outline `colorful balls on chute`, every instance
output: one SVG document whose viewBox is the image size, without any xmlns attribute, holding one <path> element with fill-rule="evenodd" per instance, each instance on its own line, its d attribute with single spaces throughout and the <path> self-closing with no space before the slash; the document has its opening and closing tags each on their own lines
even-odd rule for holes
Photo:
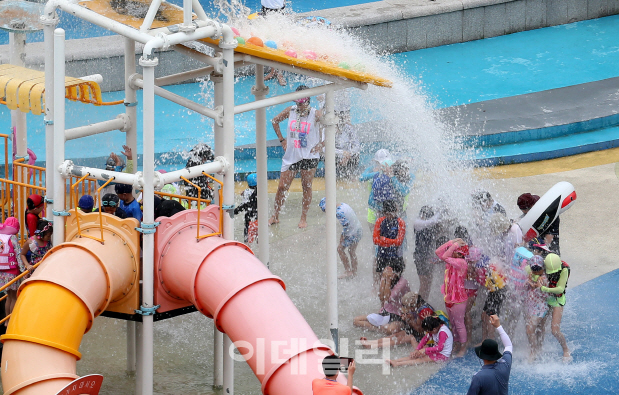
<svg viewBox="0 0 619 395">
<path fill-rule="evenodd" d="M 242 45 L 246 44 L 246 42 L 244 38 L 238 36 L 234 38 L 237 40 L 238 44 Z"/>
<path fill-rule="evenodd" d="M 303 52 L 303 57 L 309 60 L 316 60 L 317 58 L 317 56 L 315 52 L 310 50 L 307 50 Z"/>
<path fill-rule="evenodd" d="M 290 57 L 297 58 L 297 54 L 295 50 L 290 49 L 285 52 L 285 55 Z"/>
<path fill-rule="evenodd" d="M 350 65 L 346 62 L 340 62 L 338 65 L 338 67 L 345 69 L 350 69 Z"/>
<path fill-rule="evenodd" d="M 237 28 L 233 27 L 231 27 L 231 29 L 235 35 L 236 36 L 240 36 L 240 32 Z"/>
<path fill-rule="evenodd" d="M 252 37 L 248 39 L 245 41 L 249 44 L 256 45 L 254 46 L 264 47 L 264 44 L 262 40 L 258 37 Z"/>
<path fill-rule="evenodd" d="M 277 43 L 271 40 L 267 40 L 264 44 L 265 46 L 270 48 L 272 49 L 276 49 L 278 48 Z"/>
</svg>

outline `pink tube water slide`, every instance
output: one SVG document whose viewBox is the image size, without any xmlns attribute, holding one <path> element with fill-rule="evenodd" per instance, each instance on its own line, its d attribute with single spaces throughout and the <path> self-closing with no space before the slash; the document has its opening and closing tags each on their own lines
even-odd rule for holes
<svg viewBox="0 0 619 395">
<path fill-rule="evenodd" d="M 212 237 L 196 241 L 197 212 L 192 210 L 179 213 L 170 218 L 158 218 L 161 222 L 156 235 L 155 257 L 156 261 L 155 275 L 159 288 L 157 303 L 162 303 L 164 298 L 189 301 L 201 312 L 214 320 L 218 329 L 227 334 L 237 347 L 261 383 L 263 395 L 312 395 L 311 383 L 314 378 L 324 378 L 321 363 L 324 357 L 333 353 L 330 348 L 322 344 L 287 295 L 283 281 L 274 275 L 256 258 L 248 247 L 238 242 Z M 210 208 L 202 212 L 200 221 L 204 234 L 218 228 L 218 212 L 216 207 Z M 338 378 L 345 384 L 346 378 L 340 374 Z M 356 388 L 354 394 L 363 394 Z"/>
</svg>

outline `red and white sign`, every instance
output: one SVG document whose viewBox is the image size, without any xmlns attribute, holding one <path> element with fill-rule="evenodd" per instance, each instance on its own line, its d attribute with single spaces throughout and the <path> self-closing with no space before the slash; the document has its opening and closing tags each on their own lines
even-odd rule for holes
<svg viewBox="0 0 619 395">
<path fill-rule="evenodd" d="M 98 395 L 102 384 L 103 379 L 103 375 L 92 374 L 94 375 L 88 375 L 75 380 L 68 385 L 56 394 L 58 395 Z"/>
</svg>

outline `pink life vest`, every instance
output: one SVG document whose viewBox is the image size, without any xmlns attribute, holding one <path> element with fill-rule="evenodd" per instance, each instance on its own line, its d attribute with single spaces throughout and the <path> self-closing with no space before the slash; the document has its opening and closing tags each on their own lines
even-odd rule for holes
<svg viewBox="0 0 619 395">
<path fill-rule="evenodd" d="M 0 234 L 0 271 L 7 271 L 19 273 L 17 258 L 15 253 L 13 245 L 10 239 L 12 235 Z"/>
</svg>

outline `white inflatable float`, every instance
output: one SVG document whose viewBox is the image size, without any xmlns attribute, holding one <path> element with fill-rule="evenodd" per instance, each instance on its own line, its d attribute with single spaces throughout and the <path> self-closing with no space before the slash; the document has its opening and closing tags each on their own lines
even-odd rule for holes
<svg viewBox="0 0 619 395">
<path fill-rule="evenodd" d="M 574 187 L 571 183 L 563 181 L 558 183 L 542 196 L 522 219 L 518 223 L 524 236 L 525 242 L 535 238 L 548 229 L 553 222 L 559 217 L 559 215 L 571 207 L 575 201 L 577 197 Z"/>
</svg>

